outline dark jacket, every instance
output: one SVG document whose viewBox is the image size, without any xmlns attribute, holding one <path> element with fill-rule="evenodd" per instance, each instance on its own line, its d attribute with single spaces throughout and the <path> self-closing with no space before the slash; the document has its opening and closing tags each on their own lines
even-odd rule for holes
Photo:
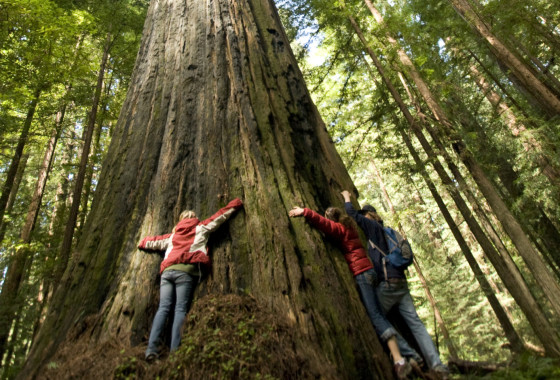
<svg viewBox="0 0 560 380">
<path fill-rule="evenodd" d="M 327 236 L 336 240 L 339 244 L 344 254 L 344 257 L 350 269 L 354 276 L 373 268 L 364 248 L 357 232 L 353 229 L 347 228 L 343 225 L 328 219 L 305 207 L 303 215 L 308 223 L 323 232 Z"/>
<path fill-rule="evenodd" d="M 367 239 L 372 241 L 377 246 L 388 253 L 388 248 L 382 223 L 367 218 L 354 209 L 350 202 L 345 202 L 345 209 L 348 215 L 353 218 L 364 232 Z M 379 279 L 381 280 L 385 280 L 385 275 L 383 269 L 383 265 L 382 261 L 383 255 L 379 250 L 371 245 L 368 240 L 368 254 L 373 263 L 375 269 Z M 397 269 L 388 262 L 386 263 L 387 277 L 390 278 L 406 278 L 406 276 L 403 269 Z"/>
</svg>

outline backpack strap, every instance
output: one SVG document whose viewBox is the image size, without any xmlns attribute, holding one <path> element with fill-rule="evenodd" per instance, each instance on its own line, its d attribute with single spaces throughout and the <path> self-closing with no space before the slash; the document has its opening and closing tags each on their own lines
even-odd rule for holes
<svg viewBox="0 0 560 380">
<path fill-rule="evenodd" d="M 385 280 L 388 281 L 387 271 L 386 266 L 386 258 L 387 254 L 379 247 L 374 243 L 373 242 L 372 240 L 368 239 L 369 243 L 372 247 L 377 249 L 383 256 L 382 260 L 384 276 L 385 276 Z"/>
</svg>

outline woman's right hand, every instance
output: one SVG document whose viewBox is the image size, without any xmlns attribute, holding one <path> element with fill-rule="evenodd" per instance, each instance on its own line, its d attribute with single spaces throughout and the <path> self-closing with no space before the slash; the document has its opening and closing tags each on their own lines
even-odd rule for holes
<svg viewBox="0 0 560 380">
<path fill-rule="evenodd" d="M 345 190 L 341 192 L 342 195 L 345 201 L 346 202 L 350 202 L 351 200 L 351 193 L 349 191 Z"/>
<path fill-rule="evenodd" d="M 303 215 L 304 211 L 304 209 L 300 207 L 295 206 L 292 210 L 289 211 L 289 216 L 292 217 L 298 217 Z"/>
</svg>

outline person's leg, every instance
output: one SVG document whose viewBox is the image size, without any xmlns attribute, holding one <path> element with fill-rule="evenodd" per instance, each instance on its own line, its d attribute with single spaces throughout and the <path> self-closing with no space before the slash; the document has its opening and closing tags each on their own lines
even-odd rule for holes
<svg viewBox="0 0 560 380">
<path fill-rule="evenodd" d="M 400 301 L 400 298 L 405 294 L 394 284 L 383 281 L 376 288 L 376 295 L 382 312 L 385 314 L 396 304 Z"/>
<path fill-rule="evenodd" d="M 375 273 L 372 269 L 359 274 L 355 278 L 359 291 L 362 302 L 367 312 L 371 322 L 379 338 L 384 342 L 388 340 L 392 336 L 396 335 L 396 331 L 381 312 L 375 292 Z"/>
<path fill-rule="evenodd" d="M 159 306 L 153 321 L 149 339 L 148 347 L 146 351 L 146 358 L 151 354 L 157 354 L 158 349 L 166 320 L 173 302 L 173 283 L 169 281 L 169 272 L 164 272 L 161 277 L 160 288 L 160 295 Z"/>
<path fill-rule="evenodd" d="M 185 317 L 189 310 L 191 305 L 194 292 L 197 282 L 197 278 L 185 272 L 175 271 L 174 278 L 176 297 L 176 302 L 173 321 L 172 332 L 172 336 L 170 350 L 173 351 L 179 347 L 181 340 L 181 330 Z"/>
<path fill-rule="evenodd" d="M 416 340 L 417 343 L 420 348 L 429 368 L 431 369 L 442 364 L 442 363 L 436 348 L 425 326 L 418 316 L 409 292 L 407 292 L 401 299 L 398 306 L 400 313 L 409 327 Z"/>
</svg>

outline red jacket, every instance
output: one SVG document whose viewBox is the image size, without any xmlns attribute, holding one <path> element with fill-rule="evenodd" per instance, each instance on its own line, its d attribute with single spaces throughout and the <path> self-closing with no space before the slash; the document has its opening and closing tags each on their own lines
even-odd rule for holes
<svg viewBox="0 0 560 380">
<path fill-rule="evenodd" d="M 207 244 L 210 233 L 214 231 L 234 213 L 237 209 L 241 208 L 243 204 L 241 200 L 236 198 L 209 218 L 201 222 L 196 218 L 190 218 L 181 220 L 175 227 L 174 233 L 159 236 L 149 237 L 145 237 L 138 246 L 139 249 L 151 251 L 165 251 L 165 255 L 160 267 L 160 272 L 163 272 L 167 267 L 175 264 L 184 263 L 193 264 L 197 263 L 210 265 L 211 261 L 208 252 Z"/>
<path fill-rule="evenodd" d="M 345 258 L 354 276 L 373 268 L 371 262 L 367 256 L 367 253 L 363 246 L 358 234 L 354 229 L 348 228 L 341 224 L 323 217 L 319 214 L 305 207 L 303 215 L 307 222 L 324 233 L 324 234 L 337 240 L 342 248 Z"/>
</svg>

